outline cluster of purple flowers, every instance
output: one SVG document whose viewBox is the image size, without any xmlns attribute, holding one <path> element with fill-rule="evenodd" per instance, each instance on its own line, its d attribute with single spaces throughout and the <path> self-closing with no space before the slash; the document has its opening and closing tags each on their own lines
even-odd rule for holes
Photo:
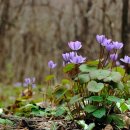
<svg viewBox="0 0 130 130">
<path fill-rule="evenodd" d="M 24 87 L 31 86 L 33 88 L 37 87 L 36 86 L 35 81 L 35 77 L 30 77 L 32 78 L 27 77 L 29 78 L 25 78 L 24 81 L 23 85 Z"/>
<path fill-rule="evenodd" d="M 67 64 L 71 63 L 78 64 L 84 63 L 86 60 L 86 58 L 81 56 L 82 55 L 78 55 L 77 52 L 82 46 L 81 42 L 77 41 L 74 42 L 72 41 L 68 43 L 68 46 L 74 51 L 67 53 L 63 53 L 62 55 L 64 62 L 63 63 L 64 65 Z"/>
<path fill-rule="evenodd" d="M 97 42 L 99 43 L 106 48 L 107 51 L 110 51 L 116 49 L 114 50 L 118 50 L 122 48 L 123 47 L 123 43 L 115 41 L 110 40 L 112 39 L 108 39 L 104 36 L 106 35 L 97 35 L 96 38 Z"/>
<path fill-rule="evenodd" d="M 123 43 L 121 42 L 113 41 L 110 39 L 106 38 L 106 36 L 104 35 L 96 35 L 96 39 L 99 44 L 100 44 L 103 50 L 105 47 L 109 54 L 109 58 L 112 59 L 110 60 L 116 63 L 118 58 L 118 50 L 119 50 L 123 47 Z M 63 65 L 70 64 L 68 63 L 79 64 L 84 63 L 86 61 L 86 57 L 84 57 L 80 55 L 79 56 L 77 52 L 80 48 L 81 50 L 82 45 L 81 42 L 77 41 L 70 41 L 72 42 L 68 42 L 68 44 L 69 48 L 73 51 L 72 52 L 64 53 L 62 55 L 63 61 Z M 48 66 L 50 69 L 54 69 L 57 65 L 58 64 L 54 63 L 52 60 L 48 62 Z M 130 64 L 130 57 L 126 56 L 125 55 L 124 59 L 120 59 L 122 62 Z M 105 63 L 108 61 L 103 62 Z M 103 58 L 102 56 L 101 58 Z"/>
<path fill-rule="evenodd" d="M 118 58 L 118 50 L 119 50 L 123 47 L 123 43 L 115 41 L 110 40 L 112 39 L 108 39 L 104 36 L 106 35 L 96 35 L 96 39 L 99 44 L 103 47 L 106 48 L 107 51 L 109 52 L 113 52 L 115 53 L 110 54 L 110 58 L 112 61 L 116 61 Z M 125 63 L 128 64 L 130 64 L 130 57 L 128 56 L 123 56 L 125 57 L 120 59 L 120 60 Z"/>
<path fill-rule="evenodd" d="M 70 64 L 68 63 L 79 64 L 84 63 L 86 60 L 86 58 L 81 56 L 82 55 L 78 55 L 77 52 L 82 46 L 81 42 L 77 41 L 74 42 L 72 41 L 68 43 L 68 46 L 74 51 L 67 53 L 63 53 L 62 55 L 63 61 L 63 65 Z M 54 63 L 51 59 L 48 63 L 48 67 L 51 69 L 54 69 L 57 65 L 58 64 Z"/>
</svg>

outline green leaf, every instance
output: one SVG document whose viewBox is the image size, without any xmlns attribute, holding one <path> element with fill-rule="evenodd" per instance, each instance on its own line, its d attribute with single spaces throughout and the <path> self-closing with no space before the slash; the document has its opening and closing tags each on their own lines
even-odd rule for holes
<svg viewBox="0 0 130 130">
<path fill-rule="evenodd" d="M 123 91 L 124 89 L 124 85 L 121 81 L 117 83 L 117 88 Z"/>
<path fill-rule="evenodd" d="M 101 80 L 106 78 L 112 73 L 108 70 L 104 70 L 100 69 L 99 70 L 91 71 L 90 74 L 90 78 L 92 79 L 96 79 Z"/>
<path fill-rule="evenodd" d="M 58 99 L 62 98 L 67 91 L 67 89 L 65 88 L 59 87 L 53 92 L 55 93 L 53 93 L 56 98 L 57 99 Z"/>
<path fill-rule="evenodd" d="M 87 74 L 79 74 L 77 78 L 76 76 L 76 79 L 79 79 L 80 83 L 88 83 L 86 82 L 90 81 L 89 75 Z"/>
<path fill-rule="evenodd" d="M 45 81 L 47 82 L 53 79 L 54 79 L 54 75 L 49 75 L 45 77 Z"/>
<path fill-rule="evenodd" d="M 36 106 L 32 104 L 28 104 L 24 106 L 19 109 L 19 112 L 25 113 L 26 112 L 31 112 L 33 108 L 34 109 L 38 109 L 38 106 Z"/>
<path fill-rule="evenodd" d="M 112 72 L 110 76 L 111 77 L 113 82 L 120 82 L 122 78 L 121 74 L 118 72 Z"/>
<path fill-rule="evenodd" d="M 95 123 L 91 123 L 88 125 L 88 129 L 86 130 L 93 130 L 94 126 L 95 128 Z"/>
<path fill-rule="evenodd" d="M 88 89 L 88 91 L 93 92 L 99 92 L 104 88 L 104 84 L 102 83 L 97 83 L 97 82 L 92 80 L 92 81 L 89 82 L 87 87 Z"/>
<path fill-rule="evenodd" d="M 99 70 L 98 72 L 97 79 L 100 80 L 101 80 L 109 76 L 111 72 L 108 70 Z"/>
<path fill-rule="evenodd" d="M 121 100 L 121 99 L 115 96 L 108 96 L 107 99 L 108 100 L 112 102 L 120 102 Z"/>
<path fill-rule="evenodd" d="M 4 119 L 0 118 L 0 124 L 5 125 L 9 125 L 13 126 L 13 122 L 7 119 Z"/>
<path fill-rule="evenodd" d="M 98 102 L 102 102 L 103 101 L 103 97 L 99 96 L 92 96 L 88 98 L 87 99 L 87 100 L 92 101 Z"/>
<path fill-rule="evenodd" d="M 97 79 L 97 78 L 99 74 L 97 73 L 100 71 L 96 70 L 95 71 L 91 71 L 90 74 L 90 78 L 93 79 Z"/>
<path fill-rule="evenodd" d="M 65 73 L 71 71 L 74 67 L 75 69 L 75 64 L 69 63 L 71 64 L 67 64 L 63 69 L 63 70 Z"/>
<path fill-rule="evenodd" d="M 107 82 L 108 82 L 112 81 L 112 77 L 108 76 L 110 77 L 103 78 L 105 79 L 102 81 Z"/>
<path fill-rule="evenodd" d="M 105 108 L 101 108 L 92 113 L 93 116 L 97 118 L 103 118 L 101 117 L 105 116 L 106 113 L 106 109 Z"/>
<path fill-rule="evenodd" d="M 72 105 L 73 104 L 81 100 L 82 100 L 83 97 L 80 97 L 79 95 L 75 95 L 77 96 L 72 97 L 69 103 Z"/>
<path fill-rule="evenodd" d="M 120 103 L 120 102 L 115 103 L 117 104 L 116 105 L 121 112 L 125 112 L 125 111 L 129 110 L 129 106 L 124 102 L 126 101 Z"/>
<path fill-rule="evenodd" d="M 116 67 L 112 70 L 116 70 L 114 71 L 119 72 L 123 77 L 125 73 L 125 69 L 121 67 Z"/>
<path fill-rule="evenodd" d="M 31 115 L 38 116 L 40 115 L 40 111 L 37 109 L 33 108 L 31 114 Z"/>
<path fill-rule="evenodd" d="M 92 105 L 86 105 L 84 108 L 85 111 L 89 113 L 93 112 L 97 109 L 98 109 L 96 106 Z"/>
<path fill-rule="evenodd" d="M 97 66 L 99 64 L 99 60 L 94 60 L 92 61 L 88 61 L 87 64 L 89 66 Z"/>
<path fill-rule="evenodd" d="M 77 123 L 78 124 L 85 130 L 88 130 L 88 126 L 85 122 L 84 120 L 78 120 Z"/>
<path fill-rule="evenodd" d="M 68 84 L 70 84 L 70 81 L 67 79 L 62 79 L 62 81 L 61 81 L 63 85 Z"/>
<path fill-rule="evenodd" d="M 84 122 L 86 121 L 82 120 L 77 121 L 77 123 L 85 130 L 93 130 L 94 126 L 95 128 L 95 123 L 90 123 L 89 125 Z"/>
<path fill-rule="evenodd" d="M 55 116 L 61 116 L 62 115 L 67 111 L 62 107 L 61 106 L 56 109 L 56 113 Z"/>
<path fill-rule="evenodd" d="M 118 115 L 112 114 L 114 115 L 108 115 L 107 118 L 107 122 L 109 123 L 113 123 L 113 122 L 120 128 L 124 128 L 125 124 L 123 121 L 122 117 Z"/>
<path fill-rule="evenodd" d="M 118 72 L 112 71 L 114 72 L 111 72 L 109 76 L 104 78 L 104 82 L 108 82 L 112 81 L 117 83 L 121 81 L 122 77 L 120 73 Z"/>
<path fill-rule="evenodd" d="M 91 72 L 92 70 L 96 70 L 98 68 L 91 66 L 86 65 L 88 64 L 82 64 L 81 66 L 80 64 L 79 70 L 82 72 Z"/>
</svg>

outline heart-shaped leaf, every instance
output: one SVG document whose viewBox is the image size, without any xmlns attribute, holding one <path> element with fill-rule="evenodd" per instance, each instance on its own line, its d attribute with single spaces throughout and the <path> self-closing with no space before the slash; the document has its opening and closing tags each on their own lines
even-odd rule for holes
<svg viewBox="0 0 130 130">
<path fill-rule="evenodd" d="M 89 66 L 85 64 L 81 64 L 83 65 L 80 65 L 79 70 L 82 72 L 91 72 L 92 70 L 96 70 L 97 68 L 93 66 Z"/>
<path fill-rule="evenodd" d="M 120 82 L 122 77 L 120 73 L 118 72 L 114 72 L 114 70 L 111 74 L 112 81 L 115 82 Z"/>
<path fill-rule="evenodd" d="M 92 80 L 92 81 L 89 82 L 87 87 L 88 89 L 88 91 L 93 92 L 97 92 L 101 91 L 104 87 L 104 84 L 102 83 L 97 83 L 97 82 Z"/>
<path fill-rule="evenodd" d="M 108 70 L 99 70 L 98 73 L 97 79 L 100 80 L 101 80 L 109 76 L 111 72 Z"/>
<path fill-rule="evenodd" d="M 108 70 L 104 70 L 100 69 L 99 70 L 91 71 L 90 74 L 90 78 L 92 79 L 96 79 L 101 80 L 106 78 L 112 73 Z"/>
<path fill-rule="evenodd" d="M 82 83 L 88 83 L 86 82 L 90 81 L 89 75 L 87 74 L 79 74 L 78 77 L 75 78 L 80 79 L 78 80 Z"/>
</svg>

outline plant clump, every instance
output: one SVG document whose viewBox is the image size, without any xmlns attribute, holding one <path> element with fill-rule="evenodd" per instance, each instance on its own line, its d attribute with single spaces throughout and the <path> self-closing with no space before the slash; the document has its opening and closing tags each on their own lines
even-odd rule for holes
<svg viewBox="0 0 130 130">
<path fill-rule="evenodd" d="M 77 120 L 80 125 L 85 129 L 89 130 L 90 125 L 92 129 L 100 129 L 104 128 L 107 124 L 111 124 L 115 129 L 120 129 L 125 127 L 126 125 L 121 115 L 125 113 L 130 110 L 130 98 L 129 100 L 130 92 L 130 76 L 127 72 L 128 66 L 130 63 L 130 57 L 126 56 L 123 58 L 119 59 L 119 54 L 120 50 L 123 46 L 123 43 L 115 41 L 112 41 L 112 39 L 108 39 L 105 35 L 97 35 L 96 38 L 97 42 L 99 43 L 100 49 L 99 59 L 90 61 L 85 57 L 81 56 L 78 51 L 82 46 L 81 42 L 77 41 L 68 43 L 69 48 L 73 51 L 62 54 L 63 62 L 63 72 L 66 74 L 60 85 L 58 85 L 55 89 L 53 93 L 53 99 L 55 104 L 59 105 L 58 110 L 59 113 L 58 116 L 62 116 L 63 115 L 67 118 L 73 120 Z M 69 113 L 66 115 L 65 113 Z"/>
</svg>

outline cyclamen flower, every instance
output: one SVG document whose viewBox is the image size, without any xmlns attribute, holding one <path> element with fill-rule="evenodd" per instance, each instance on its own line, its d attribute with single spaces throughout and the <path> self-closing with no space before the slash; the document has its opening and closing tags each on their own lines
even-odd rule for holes
<svg viewBox="0 0 130 130">
<path fill-rule="evenodd" d="M 105 38 L 105 35 L 96 35 L 96 38 L 97 42 L 101 44 L 102 45 Z"/>
<path fill-rule="evenodd" d="M 72 52 L 63 54 L 62 53 L 63 61 L 64 59 L 65 63 L 69 63 L 71 58 L 72 60 L 73 58 L 73 57 L 77 56 L 77 53 L 75 52 Z"/>
<path fill-rule="evenodd" d="M 106 47 L 107 51 L 110 51 L 114 49 L 114 45 L 110 43 L 108 44 L 106 44 L 105 49 Z"/>
<path fill-rule="evenodd" d="M 29 78 L 25 78 L 24 80 L 27 85 L 30 84 L 31 84 L 31 79 Z"/>
<path fill-rule="evenodd" d="M 81 56 L 77 56 L 79 55 L 76 56 L 71 59 L 70 60 L 71 63 L 78 64 L 85 62 L 86 58 Z"/>
<path fill-rule="evenodd" d="M 115 41 L 117 42 L 113 42 L 114 48 L 114 49 L 118 49 L 117 50 L 122 48 L 123 47 L 123 43 L 119 42 Z"/>
<path fill-rule="evenodd" d="M 77 54 L 76 52 L 70 52 L 69 55 L 70 59 L 74 59 L 72 58 L 78 55 Z"/>
<path fill-rule="evenodd" d="M 64 53 L 66 54 L 62 54 L 62 56 L 64 60 L 64 61 L 68 62 L 70 59 L 70 54 L 68 53 Z"/>
<path fill-rule="evenodd" d="M 35 81 L 35 77 L 30 77 L 32 78 L 25 78 L 24 81 L 23 86 L 26 87 L 31 86 L 32 88 L 36 87 Z"/>
<path fill-rule="evenodd" d="M 35 83 L 35 77 L 31 77 L 33 78 L 25 78 L 24 80 L 24 84 L 22 85 L 27 86 Z"/>
<path fill-rule="evenodd" d="M 51 69 L 54 69 L 57 65 L 58 64 L 54 63 L 51 59 L 48 63 L 48 67 Z"/>
<path fill-rule="evenodd" d="M 105 38 L 103 41 L 102 45 L 105 46 L 109 45 L 110 43 L 111 45 L 111 41 L 113 40 Z"/>
<path fill-rule="evenodd" d="M 79 50 L 82 46 L 81 42 L 77 41 L 74 42 L 72 41 L 68 43 L 68 45 L 71 49 L 75 51 Z"/>
<path fill-rule="evenodd" d="M 118 54 L 112 54 L 111 53 L 110 58 L 112 61 L 116 61 L 118 57 Z"/>
<path fill-rule="evenodd" d="M 125 63 L 130 64 L 130 57 L 129 56 L 125 56 L 124 59 L 122 57 L 120 60 Z"/>
</svg>

